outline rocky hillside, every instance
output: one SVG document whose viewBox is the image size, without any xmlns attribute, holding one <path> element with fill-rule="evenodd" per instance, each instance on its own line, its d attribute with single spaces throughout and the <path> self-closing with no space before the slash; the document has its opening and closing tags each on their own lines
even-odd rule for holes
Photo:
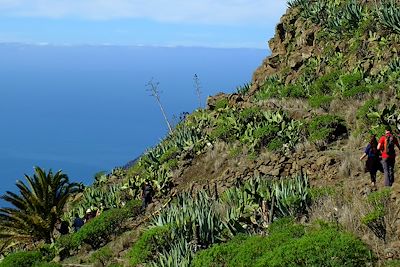
<svg viewBox="0 0 400 267">
<path fill-rule="evenodd" d="M 371 134 L 382 135 L 385 125 L 391 125 L 395 131 L 400 130 L 400 110 L 397 106 L 400 96 L 400 2 L 396 0 L 369 1 L 365 0 L 289 0 L 288 10 L 276 27 L 276 33 L 269 43 L 272 53 L 255 72 L 251 83 L 237 88 L 237 92 L 209 97 L 206 109 L 198 110 L 184 118 L 169 135 L 155 147 L 150 149 L 131 166 L 98 176 L 95 183 L 73 198 L 66 209 L 64 220 L 72 221 L 75 212 L 82 216 L 86 209 L 111 209 L 77 232 L 56 240 L 57 260 L 64 264 L 77 264 L 149 266 L 287 266 L 291 264 L 297 266 L 320 266 L 322 262 L 332 262 L 332 266 L 399 266 L 400 262 L 400 171 L 396 164 L 396 179 L 392 188 L 383 188 L 383 174 L 378 173 L 377 186 L 371 186 L 368 173 L 364 173 L 365 163 L 359 160 Z M 141 187 L 145 180 L 150 180 L 155 190 L 153 201 L 143 214 L 139 214 L 134 199 L 140 199 Z M 279 245 L 290 246 L 291 251 L 297 258 L 287 258 Z M 247 262 L 234 257 L 247 249 L 246 255 L 254 255 Z M 288 216 L 295 220 L 280 229 L 278 223 Z M 317 251 L 316 247 L 330 247 L 325 251 Z M 300 248 L 310 249 L 306 255 Z M 332 255 L 327 260 L 320 255 Z"/>
</svg>

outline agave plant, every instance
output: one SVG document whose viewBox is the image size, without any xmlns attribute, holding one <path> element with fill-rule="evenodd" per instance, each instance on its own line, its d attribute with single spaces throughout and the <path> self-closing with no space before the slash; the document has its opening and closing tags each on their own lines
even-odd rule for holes
<svg viewBox="0 0 400 267">
<path fill-rule="evenodd" d="M 327 19 L 328 15 L 327 12 L 328 8 L 327 5 L 327 1 L 316 1 L 312 3 L 308 2 L 304 7 L 305 7 L 302 13 L 301 14 L 304 19 L 310 19 L 313 23 L 317 24 L 324 23 Z"/>
<path fill-rule="evenodd" d="M 221 217 L 215 208 L 215 203 L 205 192 L 201 192 L 197 194 L 197 196 L 193 197 L 188 194 L 183 194 L 177 197 L 176 201 L 171 204 L 168 209 L 166 209 L 153 219 L 153 224 L 157 226 L 172 225 L 173 227 L 174 236 L 184 237 L 188 240 L 192 240 L 196 239 L 198 244 L 202 246 L 207 246 L 215 242 L 219 239 L 223 226 L 221 221 Z"/>
<path fill-rule="evenodd" d="M 371 112 L 367 114 L 367 117 L 371 119 L 375 119 L 377 124 L 380 125 L 390 125 L 395 126 L 398 131 L 400 131 L 400 112 L 397 107 L 397 106 L 393 104 L 389 107 L 385 107 L 383 110 L 379 111 L 375 110 L 371 110 Z"/>
<path fill-rule="evenodd" d="M 393 72 L 395 72 L 400 71 L 400 57 L 398 57 L 389 62 L 388 66 L 390 71 Z"/>
<path fill-rule="evenodd" d="M 307 0 L 288 0 L 287 3 L 288 7 L 291 8 L 297 7 L 304 8 L 308 3 L 309 5 L 309 1 Z"/>
<path fill-rule="evenodd" d="M 161 252 L 158 256 L 157 260 L 150 263 L 149 262 L 149 266 L 156 267 L 189 267 L 194 254 L 192 251 L 194 250 L 193 246 L 184 239 L 181 239 L 176 242 L 172 246 L 169 250 L 165 250 Z"/>
<path fill-rule="evenodd" d="M 311 199 L 308 190 L 309 186 L 307 176 L 300 175 L 288 180 L 282 180 L 274 184 L 273 191 L 273 195 L 275 199 L 276 211 L 276 216 L 281 217 L 292 216 L 296 216 L 299 214 L 304 214 L 310 204 Z"/>
<path fill-rule="evenodd" d="M 395 0 L 384 0 L 382 1 L 381 2 L 381 6 L 379 7 L 377 12 L 381 23 L 384 26 L 388 29 L 396 33 L 400 34 L 400 8 L 398 4 Z"/>
<path fill-rule="evenodd" d="M 249 91 L 251 87 L 252 84 L 250 83 L 245 83 L 244 85 L 240 86 L 237 87 L 236 90 L 238 94 L 242 95 L 246 95 Z"/>
<path fill-rule="evenodd" d="M 72 208 L 67 212 L 63 214 L 63 219 L 71 222 L 77 213 L 81 217 L 83 217 L 87 209 L 96 210 L 108 209 L 113 208 L 121 208 L 124 204 L 122 200 L 122 187 L 118 185 L 111 185 L 113 186 L 99 187 L 86 187 L 83 192 L 83 196 L 79 199 L 77 203 L 74 203 Z"/>
</svg>

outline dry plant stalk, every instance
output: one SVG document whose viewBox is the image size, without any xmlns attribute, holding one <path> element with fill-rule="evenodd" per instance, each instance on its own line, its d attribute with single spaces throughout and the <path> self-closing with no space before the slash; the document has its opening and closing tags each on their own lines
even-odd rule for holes
<svg viewBox="0 0 400 267">
<path fill-rule="evenodd" d="M 154 82 L 152 78 L 146 85 L 146 87 L 148 87 L 148 89 L 145 89 L 150 92 L 152 97 L 153 96 L 156 100 L 156 101 L 160 108 L 163 116 L 168 127 L 170 133 L 172 133 L 172 128 L 169 122 L 162 104 L 160 98 L 160 93 L 161 93 L 158 88 L 159 84 L 159 82 Z"/>
</svg>

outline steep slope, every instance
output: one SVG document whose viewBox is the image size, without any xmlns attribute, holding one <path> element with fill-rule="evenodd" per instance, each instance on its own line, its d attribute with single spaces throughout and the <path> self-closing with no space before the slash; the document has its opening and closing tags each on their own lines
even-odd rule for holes
<svg viewBox="0 0 400 267">
<path fill-rule="evenodd" d="M 382 135 L 384 123 L 400 129 L 400 111 L 395 105 L 400 97 L 400 31 L 399 22 L 400 10 L 398 1 L 315 1 L 295 0 L 289 2 L 290 7 L 277 26 L 275 36 L 269 43 L 272 53 L 255 72 L 252 83 L 239 88 L 237 93 L 228 95 L 222 94 L 208 98 L 207 110 L 199 110 L 187 116 L 165 140 L 142 156 L 135 165 L 127 170 L 116 170 L 112 175 L 105 178 L 108 182 L 96 186 L 103 187 L 111 181 L 121 185 L 126 198 L 136 197 L 145 178 L 151 180 L 157 191 L 156 198 L 163 198 L 188 192 L 192 195 L 198 191 L 205 191 L 216 197 L 226 190 L 238 187 L 257 176 L 272 179 L 295 175 L 302 173 L 308 175 L 311 184 L 319 192 L 335 192 L 314 203 L 307 217 L 311 220 L 334 220 L 375 248 L 375 252 L 381 260 L 400 258 L 399 251 L 400 222 L 396 214 L 400 196 L 400 183 L 396 182 L 389 193 L 390 201 L 385 203 L 385 213 L 381 217 L 368 220 L 373 205 L 366 197 L 377 189 L 370 186 L 369 177 L 363 170 L 364 163 L 359 160 L 370 134 Z M 376 226 L 380 219 L 385 219 L 385 239 L 376 234 Z M 382 174 L 378 181 L 378 194 L 383 189 Z M 399 173 L 396 167 L 397 178 Z"/>
<path fill-rule="evenodd" d="M 377 187 L 371 187 L 368 174 L 364 173 L 364 162 L 358 160 L 372 133 L 381 136 L 386 123 L 400 131 L 400 110 L 396 105 L 400 97 L 400 2 L 392 0 L 373 1 L 339 0 L 291 0 L 287 11 L 276 28 L 276 34 L 269 43 L 272 53 L 255 72 L 252 83 L 238 88 L 237 93 L 216 95 L 208 99 L 207 109 L 198 110 L 184 118 L 166 138 L 126 169 L 115 169 L 111 174 L 98 177 L 96 183 L 72 201 L 65 217 L 70 220 L 75 212 L 83 213 L 87 207 L 123 209 L 124 203 L 140 197 L 141 186 L 146 179 L 150 180 L 155 189 L 154 203 L 150 205 L 145 216 L 130 216 L 119 228 L 128 230 L 124 236 L 112 231 L 106 240 L 115 239 L 104 248 L 118 247 L 118 251 L 107 251 L 108 259 L 101 264 L 109 264 L 114 256 L 122 263 L 121 257 L 130 251 L 131 264 L 151 263 L 155 266 L 188 266 L 197 251 L 229 240 L 238 233 L 255 233 L 270 234 L 269 226 L 272 221 L 290 215 L 313 228 L 322 220 L 330 227 L 334 224 L 333 236 L 345 230 L 358 237 L 372 249 L 378 259 L 367 259 L 370 263 L 386 264 L 388 260 L 400 260 L 400 173 L 396 165 L 396 183 L 389 189 L 383 188 L 383 175 L 379 174 Z M 68 252 L 85 254 L 80 257 L 66 259 L 67 262 L 90 262 L 88 251 L 82 252 L 82 246 L 78 246 Z M 145 231 L 136 243 L 138 235 L 136 227 L 150 222 L 153 227 Z M 104 255 L 106 250 L 98 250 L 95 255 Z"/>
</svg>

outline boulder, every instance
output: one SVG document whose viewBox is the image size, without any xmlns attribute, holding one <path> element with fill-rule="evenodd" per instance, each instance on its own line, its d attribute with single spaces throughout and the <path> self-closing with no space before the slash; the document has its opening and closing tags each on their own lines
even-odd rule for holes
<svg viewBox="0 0 400 267">
<path fill-rule="evenodd" d="M 207 99 L 207 109 L 212 110 L 214 110 L 218 101 L 222 100 L 223 99 L 227 99 L 230 97 L 226 94 L 221 92 L 213 96 L 209 96 Z"/>
</svg>

